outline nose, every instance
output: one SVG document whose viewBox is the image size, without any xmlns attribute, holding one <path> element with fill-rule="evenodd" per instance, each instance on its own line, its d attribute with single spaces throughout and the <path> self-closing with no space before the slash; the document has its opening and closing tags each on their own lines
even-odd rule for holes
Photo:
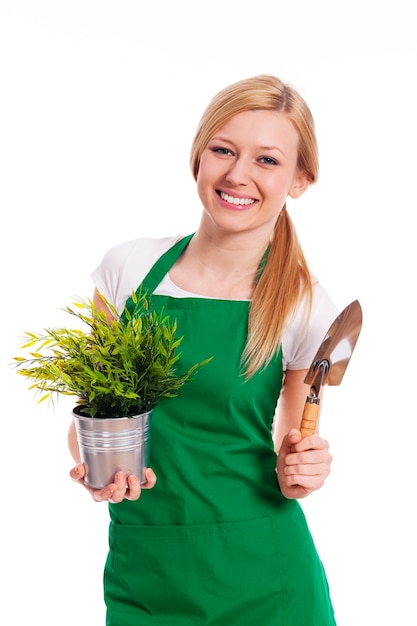
<svg viewBox="0 0 417 626">
<path fill-rule="evenodd" d="M 240 157 L 234 159 L 231 163 L 226 175 L 226 179 L 228 183 L 234 186 L 240 185 L 244 185 L 248 184 L 251 178 L 250 173 L 250 164 L 247 159 Z"/>
</svg>

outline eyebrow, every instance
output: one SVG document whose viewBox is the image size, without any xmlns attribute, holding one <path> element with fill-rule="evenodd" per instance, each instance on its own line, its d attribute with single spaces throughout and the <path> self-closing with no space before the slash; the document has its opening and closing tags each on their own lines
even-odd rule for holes
<svg viewBox="0 0 417 626">
<path fill-rule="evenodd" d="M 259 150 L 266 151 L 278 150 L 284 157 L 286 156 L 284 151 L 280 148 L 277 146 L 258 146 Z M 229 143 L 233 143 L 233 141 L 232 141 L 226 137 L 223 137 L 219 135 L 215 135 L 209 140 L 212 141 L 223 141 Z"/>
</svg>

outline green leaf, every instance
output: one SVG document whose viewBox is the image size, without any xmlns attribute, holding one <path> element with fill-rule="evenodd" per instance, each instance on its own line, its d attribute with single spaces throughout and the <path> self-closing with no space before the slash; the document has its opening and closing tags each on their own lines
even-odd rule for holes
<svg viewBox="0 0 417 626">
<path fill-rule="evenodd" d="M 26 332 L 22 349 L 36 348 L 26 357 L 13 357 L 18 372 L 35 382 L 29 387 L 41 395 L 41 400 L 54 398 L 57 394 L 72 395 L 86 405 L 91 415 L 118 416 L 137 414 L 141 409 L 150 410 L 161 397 L 175 397 L 183 385 L 190 380 L 197 370 L 211 359 L 196 364 L 185 373 L 175 369 L 180 362 L 181 354 L 178 350 L 183 338 L 176 338 L 177 323 L 162 311 L 149 311 L 149 303 L 145 293 L 140 290 L 132 295 L 133 308 L 125 311 L 125 322 L 120 321 L 115 307 L 102 298 L 113 315 L 113 319 L 103 311 L 98 311 L 92 301 L 78 299 L 73 306 L 63 309 L 87 326 L 86 332 L 79 329 L 50 328 L 40 333 Z"/>
</svg>

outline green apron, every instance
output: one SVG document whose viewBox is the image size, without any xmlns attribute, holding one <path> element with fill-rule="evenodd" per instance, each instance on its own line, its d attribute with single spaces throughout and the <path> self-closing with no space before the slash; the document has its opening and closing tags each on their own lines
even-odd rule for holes
<svg viewBox="0 0 417 626">
<path fill-rule="evenodd" d="M 282 382 L 282 356 L 281 352 L 267 368 L 246 381 L 241 371 L 241 355 L 246 342 L 249 302 L 200 298 L 177 298 L 155 295 L 154 291 L 189 242 L 191 235 L 179 241 L 156 262 L 141 285 L 149 294 L 151 308 L 163 310 L 178 322 L 178 336 L 183 336 L 178 370 L 186 370 L 195 363 L 214 356 L 182 389 L 179 397 L 161 400 L 152 414 L 151 465 L 159 479 L 152 490 L 144 490 L 137 501 L 110 505 L 109 551 L 104 574 L 105 599 L 107 607 L 107 626 L 261 626 L 330 626 L 335 624 L 326 578 L 299 503 L 284 498 L 279 489 L 275 472 L 276 456 L 271 435 L 272 421 Z"/>
</svg>

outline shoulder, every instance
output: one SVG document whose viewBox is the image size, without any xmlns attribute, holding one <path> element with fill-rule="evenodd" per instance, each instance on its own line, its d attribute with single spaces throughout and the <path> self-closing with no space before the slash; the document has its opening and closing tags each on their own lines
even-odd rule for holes
<svg viewBox="0 0 417 626">
<path fill-rule="evenodd" d="M 130 297 L 132 290 L 136 290 L 146 275 L 160 256 L 176 243 L 180 236 L 172 236 L 163 238 L 136 238 L 117 244 L 106 251 L 100 263 L 91 274 L 94 283 L 97 288 L 116 308 L 119 312 L 123 310 L 126 300 Z"/>
<path fill-rule="evenodd" d="M 324 329 L 323 335 L 325 334 L 338 312 L 337 308 L 326 289 L 320 282 L 316 281 L 313 285 L 313 297 L 310 323 L 322 326 Z"/>
<path fill-rule="evenodd" d="M 115 264 L 121 266 L 132 261 L 137 261 L 141 264 L 152 266 L 155 261 L 178 240 L 178 236 L 174 237 L 156 238 L 138 238 L 129 240 L 118 244 L 109 249 L 104 255 L 101 263 Z"/>
</svg>

